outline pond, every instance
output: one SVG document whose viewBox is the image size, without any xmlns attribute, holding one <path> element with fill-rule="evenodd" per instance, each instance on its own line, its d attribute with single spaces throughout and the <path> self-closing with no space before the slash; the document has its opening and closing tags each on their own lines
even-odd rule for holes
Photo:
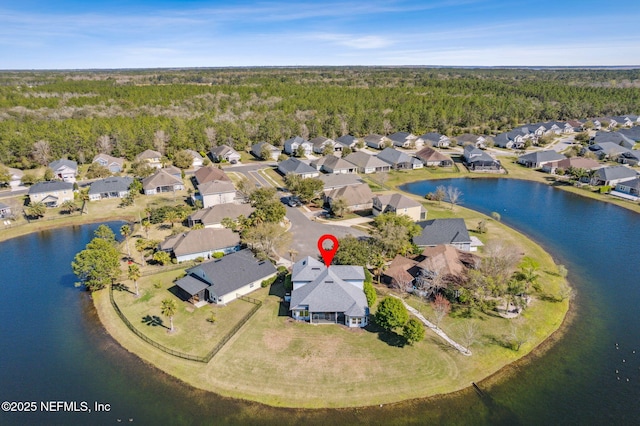
<svg viewBox="0 0 640 426">
<path fill-rule="evenodd" d="M 112 424 L 117 421 L 150 424 L 356 424 L 448 423 L 467 424 L 552 424 L 637 423 L 640 413 L 640 321 L 638 317 L 640 272 L 640 216 L 621 208 L 572 195 L 541 184 L 511 180 L 446 180 L 437 183 L 461 188 L 465 206 L 487 213 L 500 212 L 503 221 L 536 239 L 570 270 L 569 279 L 577 290 L 577 317 L 562 340 L 548 351 L 516 369 L 508 379 L 490 388 L 482 399 L 471 389 L 456 395 L 379 407 L 338 410 L 300 410 L 278 409 L 226 398 L 191 388 L 148 365 L 121 348 L 102 328 L 87 292 L 74 286 L 75 278 L 69 265 L 74 255 L 86 245 L 97 225 L 70 227 L 21 237 L 0 243 L 2 263 L 0 325 L 0 401 L 38 402 L 37 413 L 0 413 L 0 424 Z M 49 401 L 88 402 L 92 409 L 95 402 L 109 404 L 109 412 L 42 412 L 40 403 Z M 408 184 L 406 190 L 422 195 L 435 189 L 435 182 Z"/>
</svg>

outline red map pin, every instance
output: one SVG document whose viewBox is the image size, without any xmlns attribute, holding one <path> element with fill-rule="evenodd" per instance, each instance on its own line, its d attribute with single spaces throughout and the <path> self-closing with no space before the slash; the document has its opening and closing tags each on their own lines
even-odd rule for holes
<svg viewBox="0 0 640 426">
<path fill-rule="evenodd" d="M 326 266 L 329 267 L 338 249 L 339 245 L 337 238 L 334 236 L 329 234 L 325 234 L 320 237 L 317 244 L 321 255 Z M 324 249 L 323 243 L 328 240 L 329 240 L 333 243 L 333 247 L 329 249 Z"/>
</svg>

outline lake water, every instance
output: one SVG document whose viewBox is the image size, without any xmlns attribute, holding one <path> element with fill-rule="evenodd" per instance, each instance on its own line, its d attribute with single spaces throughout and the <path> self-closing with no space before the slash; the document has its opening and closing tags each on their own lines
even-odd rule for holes
<svg viewBox="0 0 640 426">
<path fill-rule="evenodd" d="M 471 389 L 454 396 L 385 406 L 339 410 L 287 410 L 223 398 L 211 393 L 195 390 L 162 373 L 125 351 L 103 331 L 87 293 L 74 286 L 75 278 L 69 265 L 74 255 L 86 245 L 97 225 L 65 228 L 17 238 L 0 244 L 1 273 L 0 280 L 0 401 L 37 401 L 37 413 L 0 413 L 0 424 L 114 424 L 118 420 L 140 424 L 397 424 L 409 423 L 504 424 L 638 424 L 640 413 L 640 320 L 637 313 L 640 305 L 640 215 L 613 206 L 574 196 L 541 184 L 511 180 L 442 180 L 436 184 L 453 185 L 463 190 L 464 205 L 487 213 L 499 211 L 503 221 L 536 239 L 570 270 L 569 278 L 578 290 L 576 319 L 563 340 L 530 363 L 514 368 L 510 378 L 490 388 L 485 398 L 479 398 Z M 110 404 L 110 412 L 41 412 L 41 401 L 69 401 Z M 435 189 L 434 182 L 408 184 L 406 190 L 422 195 Z"/>
</svg>

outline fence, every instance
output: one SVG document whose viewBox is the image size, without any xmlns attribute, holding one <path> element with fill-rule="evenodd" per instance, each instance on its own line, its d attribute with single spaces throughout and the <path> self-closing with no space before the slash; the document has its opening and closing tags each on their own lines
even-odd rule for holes
<svg viewBox="0 0 640 426">
<path fill-rule="evenodd" d="M 204 363 L 208 363 L 222 348 L 257 311 L 262 306 L 262 302 L 256 299 L 244 296 L 237 297 L 254 305 L 251 310 L 235 325 L 207 355 L 203 356 L 197 356 L 180 352 L 167 347 L 156 342 L 145 335 L 136 328 L 130 322 L 122 312 L 115 301 L 113 294 L 113 286 L 111 286 L 109 292 L 110 301 L 114 309 L 120 318 L 129 329 L 140 338 L 154 347 L 170 355 L 184 359 Z"/>
</svg>

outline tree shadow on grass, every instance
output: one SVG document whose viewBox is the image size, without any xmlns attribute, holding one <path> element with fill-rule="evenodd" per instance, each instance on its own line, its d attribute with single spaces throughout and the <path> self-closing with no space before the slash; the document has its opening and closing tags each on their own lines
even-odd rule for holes
<svg viewBox="0 0 640 426">
<path fill-rule="evenodd" d="M 407 345 L 407 340 L 402 336 L 392 331 L 387 330 L 381 327 L 374 323 L 369 323 L 364 329 L 369 332 L 378 334 L 378 339 L 386 343 L 390 346 L 398 347 L 401 348 Z"/>
<path fill-rule="evenodd" d="M 127 285 L 120 283 L 116 283 L 112 286 L 114 290 L 122 292 L 127 292 L 131 294 L 136 294 L 132 291 L 131 291 Z"/>
<path fill-rule="evenodd" d="M 169 329 L 169 327 L 165 326 L 163 322 L 162 318 L 159 317 L 155 315 L 148 315 L 142 318 L 142 322 L 148 326 L 156 327 L 157 326 L 163 327 L 167 329 Z"/>
<path fill-rule="evenodd" d="M 490 343 L 504 348 L 513 350 L 513 343 L 505 336 L 484 335 L 483 337 Z"/>
</svg>

